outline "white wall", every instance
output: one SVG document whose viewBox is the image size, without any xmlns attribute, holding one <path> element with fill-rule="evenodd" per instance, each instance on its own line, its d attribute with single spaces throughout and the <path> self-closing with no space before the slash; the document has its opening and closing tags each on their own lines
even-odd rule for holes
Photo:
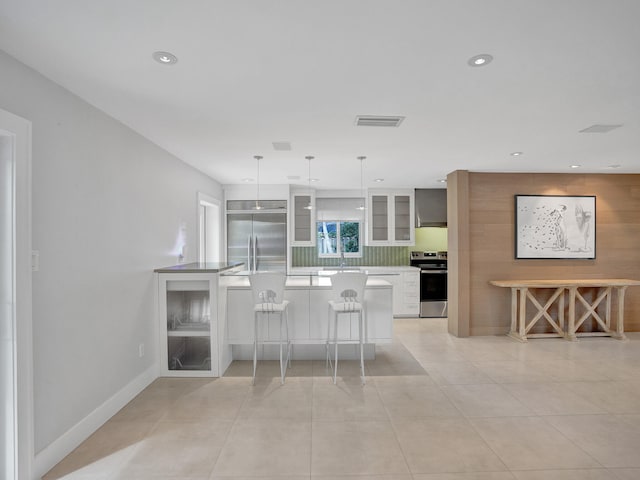
<svg viewBox="0 0 640 480">
<path fill-rule="evenodd" d="M 188 166 L 112 118 L 0 51 L 0 107 L 33 122 L 33 248 L 40 251 L 40 270 L 33 275 L 33 312 L 35 424 L 35 448 L 37 453 L 55 441 L 153 365 L 156 349 L 153 301 L 153 268 L 177 263 L 176 241 L 181 229 L 186 233 L 186 261 L 196 260 L 197 191 L 201 191 L 218 199 L 222 198 L 221 186 L 217 182 Z M 139 343 L 145 343 L 146 357 L 138 358 Z"/>
</svg>

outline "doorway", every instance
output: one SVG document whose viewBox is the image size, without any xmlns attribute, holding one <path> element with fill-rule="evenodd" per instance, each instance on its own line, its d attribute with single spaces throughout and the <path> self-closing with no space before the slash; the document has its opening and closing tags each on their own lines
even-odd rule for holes
<svg viewBox="0 0 640 480">
<path fill-rule="evenodd" d="M 198 193 L 198 262 L 219 262 L 221 259 L 221 224 L 220 203 L 217 199 L 202 193 Z"/>
<path fill-rule="evenodd" d="M 16 428 L 15 413 L 16 409 L 15 398 L 16 387 L 15 368 L 15 317 L 13 267 L 14 234 L 13 221 L 13 180 L 14 176 L 13 167 L 13 145 L 12 138 L 7 135 L 0 135 L 0 208 L 0 303 L 1 307 L 0 320 L 0 430 L 2 436 L 0 443 L 3 447 L 0 451 L 0 477 L 10 479 L 15 478 L 15 462 Z"/>
<path fill-rule="evenodd" d="M 34 457 L 33 447 L 32 354 L 31 305 L 31 222 L 30 199 L 30 138 L 31 127 L 29 122 L 10 113 L 0 110 L 0 477 L 11 480 L 30 478 Z"/>
</svg>

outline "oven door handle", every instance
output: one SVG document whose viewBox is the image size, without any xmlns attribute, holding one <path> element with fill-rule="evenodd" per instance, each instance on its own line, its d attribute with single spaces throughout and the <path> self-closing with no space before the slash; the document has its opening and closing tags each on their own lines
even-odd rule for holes
<svg viewBox="0 0 640 480">
<path fill-rule="evenodd" d="M 447 272 L 447 270 L 421 270 L 420 274 L 446 274 Z"/>
</svg>

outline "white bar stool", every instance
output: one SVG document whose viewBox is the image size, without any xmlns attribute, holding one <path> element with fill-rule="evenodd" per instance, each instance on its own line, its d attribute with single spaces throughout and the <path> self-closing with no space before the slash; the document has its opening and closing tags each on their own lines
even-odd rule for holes
<svg viewBox="0 0 640 480">
<path fill-rule="evenodd" d="M 338 343 L 358 343 L 360 350 L 360 366 L 362 383 L 365 384 L 364 360 L 365 314 L 364 291 L 368 276 L 365 272 L 339 272 L 330 277 L 332 288 L 332 298 L 329 302 L 329 312 L 326 347 L 327 366 L 331 364 L 329 343 L 334 343 L 333 383 L 336 384 L 338 361 Z M 350 321 L 353 313 L 358 313 L 358 340 L 344 339 L 338 339 L 338 319 L 341 314 L 348 314 L 347 320 Z M 333 322 L 333 341 L 330 333 Z"/>
<path fill-rule="evenodd" d="M 252 384 L 255 384 L 255 379 L 257 367 L 257 349 L 258 343 L 278 343 L 280 350 L 280 365 L 281 381 L 283 385 L 288 364 L 290 368 L 290 352 L 291 346 L 289 338 L 287 309 L 289 302 L 283 298 L 286 279 L 285 274 L 279 273 L 264 272 L 249 275 L 249 279 L 252 290 L 254 304 L 254 337 L 253 370 Z M 266 320 L 267 334 L 263 333 L 263 337 L 268 335 L 268 323 L 272 314 L 279 314 L 279 340 L 277 341 L 263 339 L 259 341 L 258 334 L 260 317 Z M 287 358 L 283 363 L 283 345 L 287 346 Z M 283 343 L 283 326 L 284 326 L 286 338 Z"/>
</svg>

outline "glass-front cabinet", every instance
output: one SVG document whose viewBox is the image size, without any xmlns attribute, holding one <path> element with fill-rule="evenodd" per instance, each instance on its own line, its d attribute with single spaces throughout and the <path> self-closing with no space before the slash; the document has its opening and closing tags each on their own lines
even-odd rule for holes
<svg viewBox="0 0 640 480">
<path fill-rule="evenodd" d="M 389 206 L 388 202 L 389 198 L 387 194 L 372 194 L 370 197 L 370 229 L 371 233 L 370 238 L 370 242 L 389 242 Z"/>
<path fill-rule="evenodd" d="M 393 241 L 396 243 L 410 242 L 414 234 L 413 229 L 414 220 L 411 205 L 411 196 L 399 194 L 394 196 L 394 226 L 393 233 L 394 231 Z"/>
<path fill-rule="evenodd" d="M 368 245 L 376 246 L 403 246 L 415 244 L 414 231 L 414 190 L 386 190 L 370 189 L 369 193 L 368 224 Z"/>
<path fill-rule="evenodd" d="M 293 192 L 291 196 L 291 200 L 293 213 L 290 217 L 292 221 L 291 230 L 291 244 L 294 246 L 313 246 L 316 244 L 315 227 L 315 191 L 305 190 L 307 191 Z"/>
<path fill-rule="evenodd" d="M 161 376 L 218 376 L 216 303 L 217 284 L 216 277 L 199 274 L 189 274 L 172 273 L 159 275 L 159 299 Z"/>
</svg>

